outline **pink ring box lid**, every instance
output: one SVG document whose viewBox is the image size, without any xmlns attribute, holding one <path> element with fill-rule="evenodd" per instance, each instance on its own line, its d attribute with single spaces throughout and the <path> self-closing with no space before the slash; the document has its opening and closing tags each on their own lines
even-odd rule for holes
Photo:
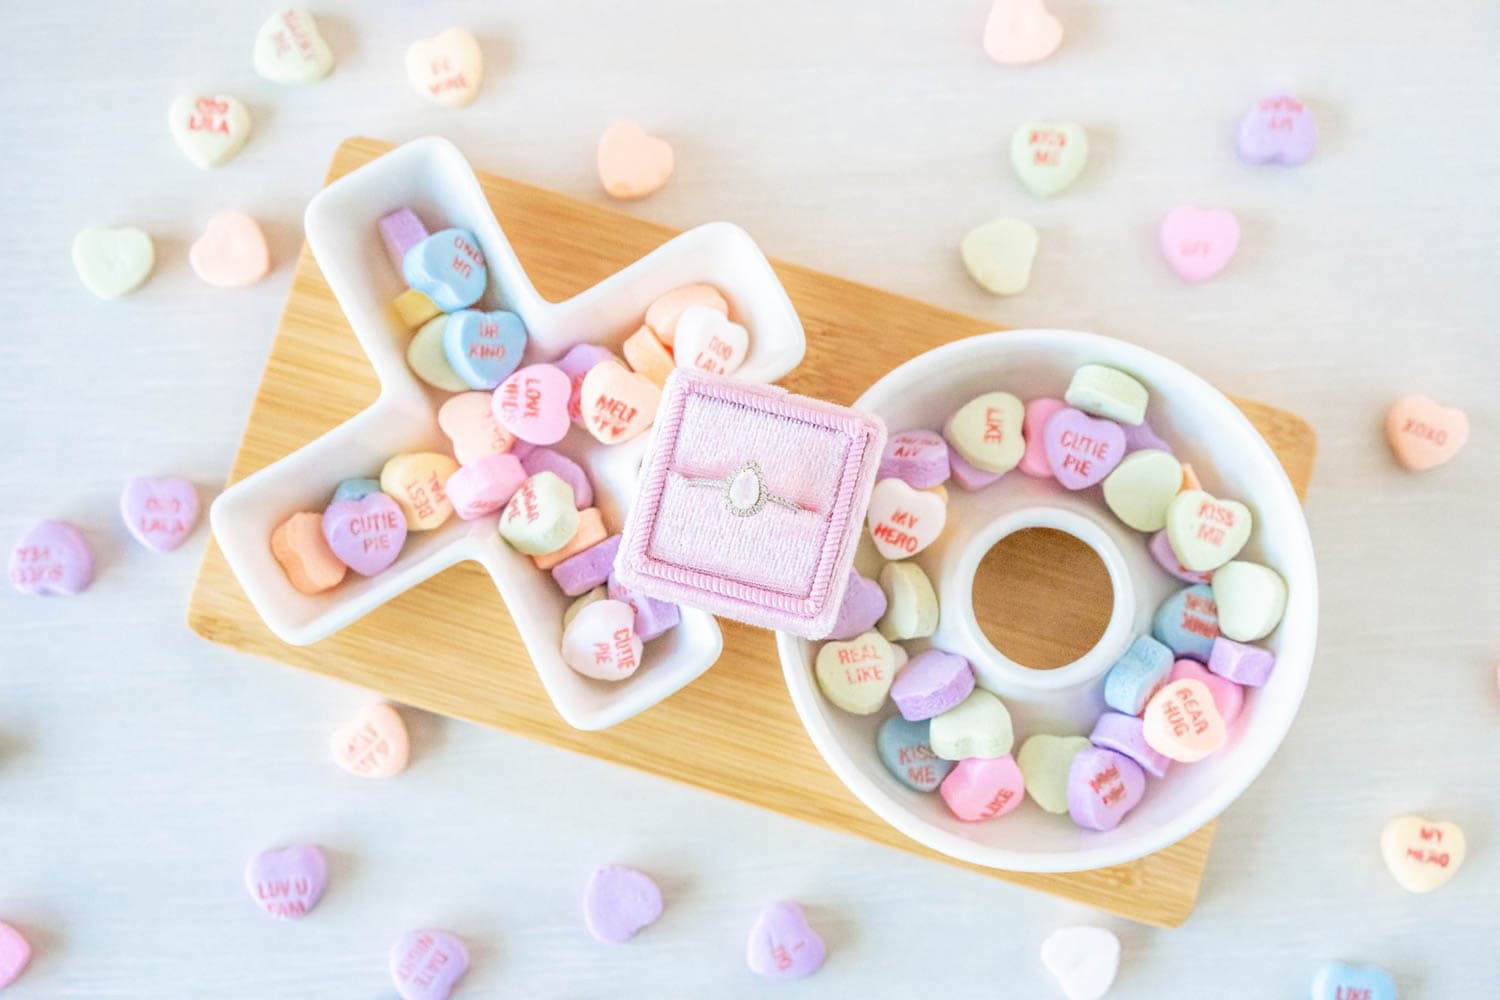
<svg viewBox="0 0 1500 1000">
<path fill-rule="evenodd" d="M 880 418 L 766 385 L 741 383 L 678 368 L 666 382 L 635 502 L 627 520 L 615 569 L 625 586 L 652 597 L 684 604 L 739 621 L 808 638 L 820 638 L 830 631 L 843 597 L 887 433 Z"/>
</svg>

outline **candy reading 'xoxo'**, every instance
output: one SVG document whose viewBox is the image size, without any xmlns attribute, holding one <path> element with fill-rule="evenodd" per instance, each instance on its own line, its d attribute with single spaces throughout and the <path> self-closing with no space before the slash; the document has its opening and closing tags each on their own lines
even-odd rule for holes
<svg viewBox="0 0 1500 1000">
<path fill-rule="evenodd" d="M 1469 422 L 1465 412 L 1456 408 L 1446 407 L 1423 395 L 1410 395 L 1397 400 L 1387 412 L 1385 427 L 1388 442 L 1397 460 L 1406 468 L 1413 471 L 1423 471 L 1446 463 L 1464 447 L 1469 433 Z"/>
<path fill-rule="evenodd" d="M 1009 712 L 999 698 L 982 689 L 976 688 L 957 706 L 932 718 L 929 733 L 932 748 L 942 759 L 961 760 L 972 757 L 987 758 L 1001 757 L 1010 753 L 1014 740 L 1012 722 Z"/>
<path fill-rule="evenodd" d="M 1015 761 L 1009 755 L 993 758 L 969 758 L 960 761 L 941 783 L 939 791 L 945 803 L 954 816 L 966 822 L 978 822 L 1002 816 L 1017 808 L 1024 799 L 1024 778 Z"/>
<path fill-rule="evenodd" d="M 1047 734 L 1033 734 L 1022 743 L 1016 758 L 1023 775 L 1027 792 L 1040 808 L 1049 813 L 1060 814 L 1068 811 L 1068 781 L 1073 759 L 1091 745 L 1088 739 L 1078 736 L 1062 736 Z"/>
<path fill-rule="evenodd" d="M 342 769 L 357 776 L 374 779 L 383 779 L 399 774 L 406 768 L 409 757 L 409 739 L 406 727 L 399 713 L 390 705 L 378 702 L 365 706 L 344 726 L 336 730 L 330 739 L 330 750 L 335 763 Z"/>
<path fill-rule="evenodd" d="M 877 732 L 877 752 L 883 764 L 895 778 L 907 787 L 920 792 L 930 792 L 937 788 L 954 766 L 954 762 L 938 757 L 931 748 L 928 721 L 911 722 L 896 714 L 883 722 Z"/>
<path fill-rule="evenodd" d="M 609 196 L 623 200 L 632 200 L 646 197 L 663 187 L 674 171 L 675 158 L 672 146 L 663 139 L 647 134 L 637 123 L 620 120 L 607 127 L 598 141 L 596 164 L 601 183 Z"/>
<path fill-rule="evenodd" d="M 299 920 L 315 907 L 327 884 L 328 868 L 323 851 L 315 845 L 299 845 L 283 848 L 266 850 L 252 857 L 245 869 L 245 882 L 252 899 L 270 916 L 285 920 Z"/>
<path fill-rule="evenodd" d="M 879 710 L 885 701 L 895 676 L 895 655 L 891 644 L 877 632 L 869 631 L 851 640 L 826 642 L 818 651 L 814 664 L 815 677 L 824 696 L 837 707 L 856 715 L 870 715 Z"/>
</svg>

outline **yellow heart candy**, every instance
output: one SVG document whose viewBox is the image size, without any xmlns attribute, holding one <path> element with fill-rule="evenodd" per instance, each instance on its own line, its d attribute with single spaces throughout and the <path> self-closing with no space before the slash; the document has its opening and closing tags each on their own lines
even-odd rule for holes
<svg viewBox="0 0 1500 1000">
<path fill-rule="evenodd" d="M 395 500 L 405 514 L 408 532 L 432 530 L 443 524 L 454 513 L 445 491 L 446 482 L 459 467 L 452 457 L 437 453 L 423 452 L 398 455 L 390 459 L 382 469 L 380 477 L 381 490 Z"/>
</svg>

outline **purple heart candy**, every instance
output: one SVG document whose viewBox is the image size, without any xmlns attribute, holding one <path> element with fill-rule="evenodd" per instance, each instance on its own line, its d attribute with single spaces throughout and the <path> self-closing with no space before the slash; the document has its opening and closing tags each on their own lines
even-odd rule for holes
<svg viewBox="0 0 1500 1000">
<path fill-rule="evenodd" d="M 680 608 L 676 603 L 660 600 L 634 591 L 621 584 L 615 574 L 611 572 L 607 581 L 609 599 L 623 602 L 632 608 L 635 613 L 633 630 L 638 638 L 646 642 L 658 637 L 680 623 Z"/>
<path fill-rule="evenodd" d="M 897 674 L 889 692 L 903 717 L 910 722 L 929 719 L 953 708 L 966 699 L 975 687 L 975 679 L 969 662 L 962 656 L 930 648 L 912 658 Z"/>
<path fill-rule="evenodd" d="M 1164 529 L 1155 533 L 1148 542 L 1148 550 L 1160 567 L 1168 573 L 1178 579 L 1191 583 L 1203 583 L 1211 580 L 1212 572 L 1198 572 L 1189 570 L 1182 566 L 1171 546 L 1169 537 Z"/>
<path fill-rule="evenodd" d="M 128 531 L 141 544 L 157 552 L 167 552 L 179 547 L 193 531 L 199 514 L 199 501 L 194 484 L 180 478 L 152 478 L 138 477 L 127 481 L 120 499 L 121 514 Z"/>
<path fill-rule="evenodd" d="M 1254 164 L 1275 163 L 1286 165 L 1298 165 L 1306 162 L 1312 157 L 1318 138 L 1316 122 L 1308 109 L 1296 98 L 1287 94 L 1276 94 L 1261 99 L 1252 106 L 1241 120 L 1237 134 L 1237 149 L 1243 161 Z"/>
<path fill-rule="evenodd" d="M 963 459 L 956 449 L 949 448 L 949 461 L 951 477 L 964 491 L 973 492 L 997 482 L 1004 473 L 994 473 L 979 469 Z"/>
<path fill-rule="evenodd" d="M 554 364 L 570 378 L 571 388 L 568 409 L 570 419 L 579 426 L 584 426 L 580 403 L 582 381 L 585 375 L 594 367 L 607 360 L 617 360 L 616 356 L 605 348 L 595 344 L 578 344 L 573 347 L 559 360 Z"/>
<path fill-rule="evenodd" d="M 899 478 L 915 489 L 924 489 L 946 482 L 950 475 L 948 445 L 941 435 L 929 430 L 909 430 L 893 436 L 889 439 L 883 452 L 876 479 Z"/>
<path fill-rule="evenodd" d="M 93 580 L 93 556 L 89 544 L 79 531 L 63 521 L 43 520 L 35 524 L 11 549 L 8 566 L 8 575 L 15 588 L 23 594 L 49 596 L 72 596 L 87 588 Z"/>
<path fill-rule="evenodd" d="M 466 972 L 469 962 L 467 951 L 457 937 L 443 930 L 419 930 L 406 933 L 391 947 L 389 959 L 391 977 L 402 1000 L 445 1000 L 450 994 L 454 985 Z"/>
<path fill-rule="evenodd" d="M 326 858 L 319 847 L 311 845 L 299 845 L 264 851 L 252 858 L 245 869 L 245 881 L 251 896 L 260 907 L 273 917 L 291 920 L 300 919 L 316 905 L 326 886 L 328 872 Z"/>
<path fill-rule="evenodd" d="M 1059 483 L 1069 490 L 1081 490 L 1100 483 L 1125 455 L 1125 435 L 1120 426 L 1109 420 L 1094 418 L 1075 408 L 1069 407 L 1056 412 L 1046 423 L 1043 433 L 1044 447 L 1048 463 Z"/>
<path fill-rule="evenodd" d="M 627 941 L 659 918 L 663 910 L 662 894 L 654 881 L 639 871 L 624 866 L 608 866 L 597 869 L 591 877 L 585 891 L 584 912 L 586 925 L 591 935 L 603 943 L 618 944 Z"/>
<path fill-rule="evenodd" d="M 570 458 L 550 448 L 544 447 L 533 447 L 520 456 L 522 465 L 528 477 L 544 471 L 551 471 L 572 487 L 575 505 L 580 511 L 593 505 L 593 488 L 587 475 L 580 465 Z M 512 454 L 517 453 L 513 447 Z"/>
<path fill-rule="evenodd" d="M 1125 450 L 1127 454 L 1139 450 L 1158 450 L 1173 454 L 1172 446 L 1161 438 L 1157 434 L 1145 419 L 1138 425 L 1127 425 L 1122 428 L 1125 442 Z"/>
<path fill-rule="evenodd" d="M 1142 800 L 1147 780 L 1142 769 L 1133 759 L 1115 751 L 1092 746 L 1081 751 L 1073 758 L 1067 782 L 1067 801 L 1070 814 L 1076 824 L 1084 828 L 1101 831 L 1113 829 Z"/>
<path fill-rule="evenodd" d="M 617 533 L 561 562 L 551 570 L 552 576 L 564 594 L 571 597 L 576 597 L 597 586 L 606 583 L 611 575 L 621 536 Z"/>
<path fill-rule="evenodd" d="M 800 979 L 813 973 L 822 965 L 826 953 L 823 941 L 810 927 L 800 906 L 792 902 L 779 902 L 770 906 L 759 915 L 751 930 L 747 946 L 747 964 L 752 971 L 765 978 L 780 981 Z"/>
<path fill-rule="evenodd" d="M 1140 717 L 1113 711 L 1102 713 L 1088 739 L 1096 746 L 1123 754 L 1139 764 L 1145 772 L 1159 779 L 1165 777 L 1171 762 L 1169 758 L 1150 747 L 1144 739 L 1143 722 Z"/>
<path fill-rule="evenodd" d="M 862 576 L 851 568 L 846 589 L 833 626 L 826 638 L 838 641 L 847 641 L 872 629 L 887 609 L 887 599 L 884 592 L 877 582 Z"/>
<path fill-rule="evenodd" d="M 322 530 L 329 547 L 342 562 L 361 575 L 372 576 L 390 566 L 399 555 L 407 535 L 407 526 L 404 514 L 392 498 L 382 492 L 374 492 L 360 498 L 336 501 L 327 508 L 322 517 Z"/>
<path fill-rule="evenodd" d="M 1221 635 L 1214 639 L 1207 668 L 1217 675 L 1241 685 L 1259 687 L 1267 683 L 1275 666 L 1275 656 L 1270 650 L 1230 640 Z"/>
</svg>

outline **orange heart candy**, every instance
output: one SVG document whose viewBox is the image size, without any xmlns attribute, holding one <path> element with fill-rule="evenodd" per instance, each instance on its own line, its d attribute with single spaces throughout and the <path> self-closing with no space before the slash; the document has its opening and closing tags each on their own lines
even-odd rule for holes
<svg viewBox="0 0 1500 1000">
<path fill-rule="evenodd" d="M 606 192 L 617 199 L 631 200 L 646 197 L 661 188 L 673 173 L 675 161 L 672 147 L 664 140 L 647 134 L 640 126 L 632 122 L 622 121 L 610 125 L 600 137 L 597 152 L 598 173 Z"/>
<path fill-rule="evenodd" d="M 1387 439 L 1396 459 L 1406 468 L 1413 471 L 1424 471 L 1446 463 L 1464 447 L 1469 433 L 1468 417 L 1461 409 L 1443 406 L 1423 395 L 1410 395 L 1398 399 L 1388 410 L 1385 427 Z"/>
<path fill-rule="evenodd" d="M 405 770 L 409 757 L 409 738 L 402 717 L 387 703 L 374 703 L 364 708 L 345 726 L 337 730 L 331 738 L 330 746 L 333 757 L 339 767 L 357 776 L 379 779 L 393 776 Z"/>
<path fill-rule="evenodd" d="M 586 374 L 580 389 L 580 409 L 584 425 L 597 440 L 607 444 L 618 444 L 632 439 L 646 430 L 653 422 L 660 399 L 660 389 L 647 377 L 629 370 L 617 361 L 611 360 L 599 363 Z"/>
</svg>

